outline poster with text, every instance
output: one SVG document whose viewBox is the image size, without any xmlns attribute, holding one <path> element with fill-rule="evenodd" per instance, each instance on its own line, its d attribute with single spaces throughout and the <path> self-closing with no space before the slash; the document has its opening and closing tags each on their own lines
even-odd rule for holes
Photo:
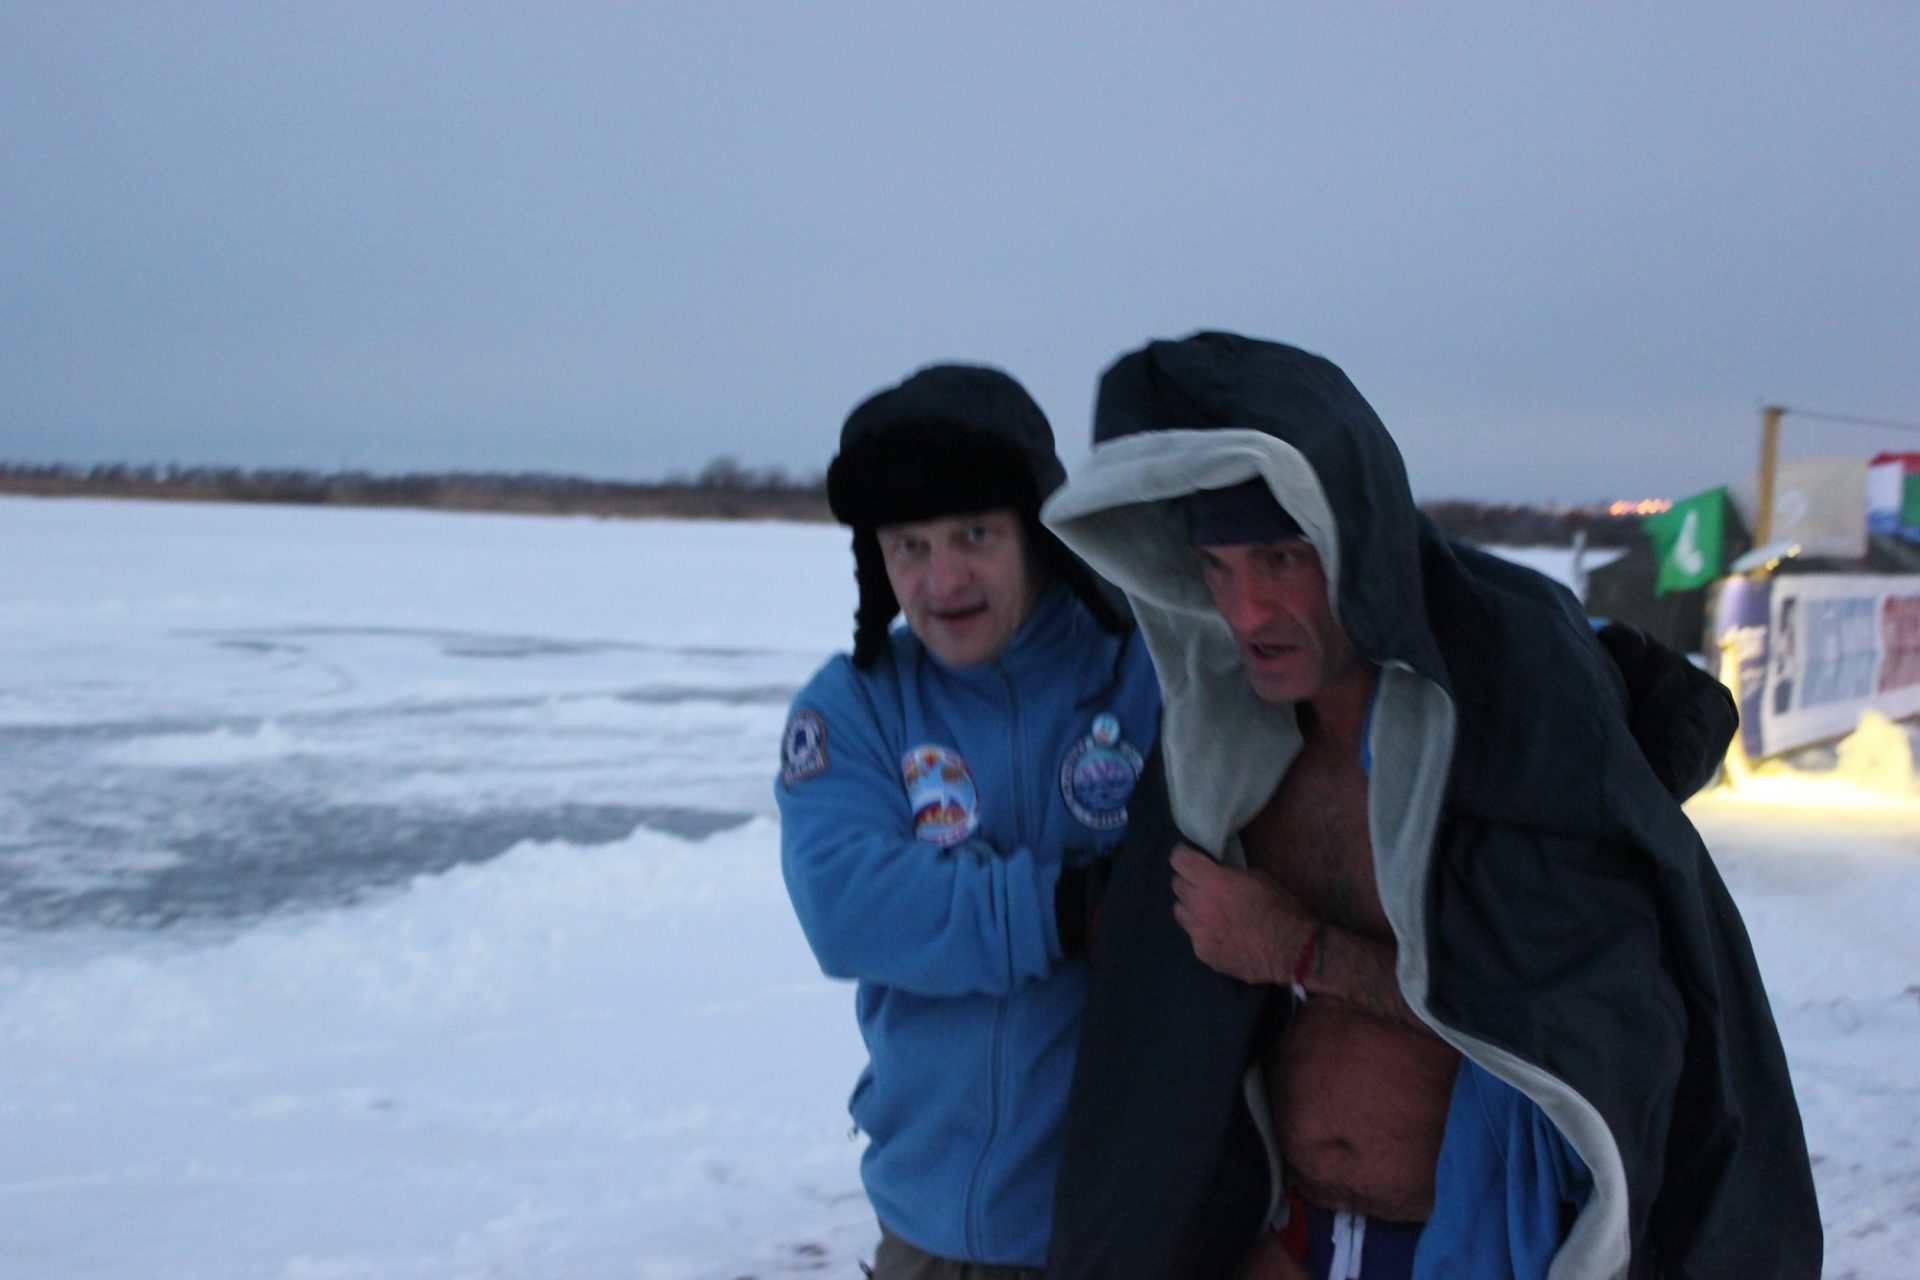
<svg viewBox="0 0 1920 1280">
<path fill-rule="evenodd" d="M 1777 577 L 1771 583 L 1764 662 L 1765 692 L 1759 707 L 1761 755 L 1772 755 L 1808 744 L 1843 737 L 1856 727 L 1861 712 L 1870 708 L 1897 720 L 1920 715 L 1920 576 L 1808 575 Z M 1748 705 L 1742 705 L 1743 720 L 1751 713 Z"/>
</svg>

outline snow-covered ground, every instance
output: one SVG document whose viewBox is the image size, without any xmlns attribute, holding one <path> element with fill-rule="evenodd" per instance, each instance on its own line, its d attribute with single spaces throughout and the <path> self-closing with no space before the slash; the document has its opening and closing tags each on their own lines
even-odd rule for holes
<svg viewBox="0 0 1920 1280">
<path fill-rule="evenodd" d="M 786 698 L 828 651 L 845 644 L 853 593 L 844 532 L 829 528 L 0 499 L 0 1276 L 380 1280 L 504 1277 L 711 1280 L 808 1272 L 850 1276 L 873 1239 L 843 1101 L 862 1059 L 849 987 L 820 978 L 790 917 L 779 880 L 771 782 Z M 1817 1160 L 1832 1277 L 1904 1278 L 1920 1245 L 1920 796 L 1803 776 L 1767 777 L 1691 806 L 1748 918 L 1785 1035 Z"/>
</svg>

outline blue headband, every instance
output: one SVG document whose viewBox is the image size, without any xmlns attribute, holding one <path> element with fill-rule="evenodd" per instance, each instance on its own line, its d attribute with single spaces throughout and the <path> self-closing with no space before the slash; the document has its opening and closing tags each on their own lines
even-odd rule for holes
<svg viewBox="0 0 1920 1280">
<path fill-rule="evenodd" d="M 1266 481 L 1258 477 L 1227 488 L 1203 490 L 1190 494 L 1183 500 L 1190 542 L 1198 547 L 1270 543 L 1303 536 L 1303 529 L 1276 501 Z"/>
</svg>

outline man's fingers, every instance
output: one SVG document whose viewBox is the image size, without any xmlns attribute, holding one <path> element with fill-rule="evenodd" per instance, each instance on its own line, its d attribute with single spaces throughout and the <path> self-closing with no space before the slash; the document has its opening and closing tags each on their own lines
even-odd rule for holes
<svg viewBox="0 0 1920 1280">
<path fill-rule="evenodd" d="M 1173 913 L 1176 922 L 1192 936 L 1197 930 L 1204 930 L 1213 927 L 1211 923 L 1215 915 L 1206 902 L 1198 899 L 1184 899 L 1174 902 Z"/>
<path fill-rule="evenodd" d="M 1177 904 L 1184 904 L 1190 912 L 1203 905 L 1218 892 L 1209 873 L 1217 869 L 1206 856 L 1188 851 L 1176 851 L 1172 886 Z"/>
<path fill-rule="evenodd" d="M 1217 969 L 1215 939 L 1220 922 L 1218 904 L 1213 901 L 1214 879 L 1222 869 L 1211 858 L 1188 845 L 1183 844 L 1176 847 L 1171 856 L 1174 895 L 1173 915 L 1176 922 L 1188 936 L 1197 958 Z"/>
<path fill-rule="evenodd" d="M 1173 874 L 1172 887 L 1176 898 L 1183 902 L 1188 901 L 1200 891 L 1200 881 L 1196 872 L 1195 861 L 1204 859 L 1183 846 L 1174 851 L 1171 861 Z"/>
<path fill-rule="evenodd" d="M 1183 881 L 1197 883 L 1206 877 L 1209 872 L 1218 868 L 1211 857 L 1183 843 L 1175 848 L 1170 859 L 1176 883 Z"/>
<path fill-rule="evenodd" d="M 1176 904 L 1173 913 L 1175 920 L 1187 935 L 1195 955 L 1204 963 L 1211 965 L 1208 935 L 1197 924 L 1193 913 L 1186 907 Z"/>
</svg>

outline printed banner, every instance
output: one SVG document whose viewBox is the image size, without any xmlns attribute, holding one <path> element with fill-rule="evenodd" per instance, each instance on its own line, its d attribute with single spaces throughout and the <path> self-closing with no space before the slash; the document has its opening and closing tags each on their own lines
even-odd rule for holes
<svg viewBox="0 0 1920 1280">
<path fill-rule="evenodd" d="M 1759 755 L 1770 755 L 1846 735 L 1856 727 L 1861 711 L 1872 708 L 1895 720 L 1920 716 L 1920 576 L 1778 575 L 1770 583 L 1766 640 L 1763 648 L 1765 676 L 1759 721 Z M 1742 694 L 1747 693 L 1747 670 L 1742 663 Z M 1751 713 L 1743 704 L 1743 721 Z"/>
<path fill-rule="evenodd" d="M 1716 674 L 1737 693 L 1741 740 L 1748 758 L 1758 760 L 1765 754 L 1762 731 L 1769 665 L 1769 630 L 1772 581 L 1766 578 L 1732 577 L 1720 583 L 1713 609 L 1714 637 L 1721 657 Z"/>
</svg>

